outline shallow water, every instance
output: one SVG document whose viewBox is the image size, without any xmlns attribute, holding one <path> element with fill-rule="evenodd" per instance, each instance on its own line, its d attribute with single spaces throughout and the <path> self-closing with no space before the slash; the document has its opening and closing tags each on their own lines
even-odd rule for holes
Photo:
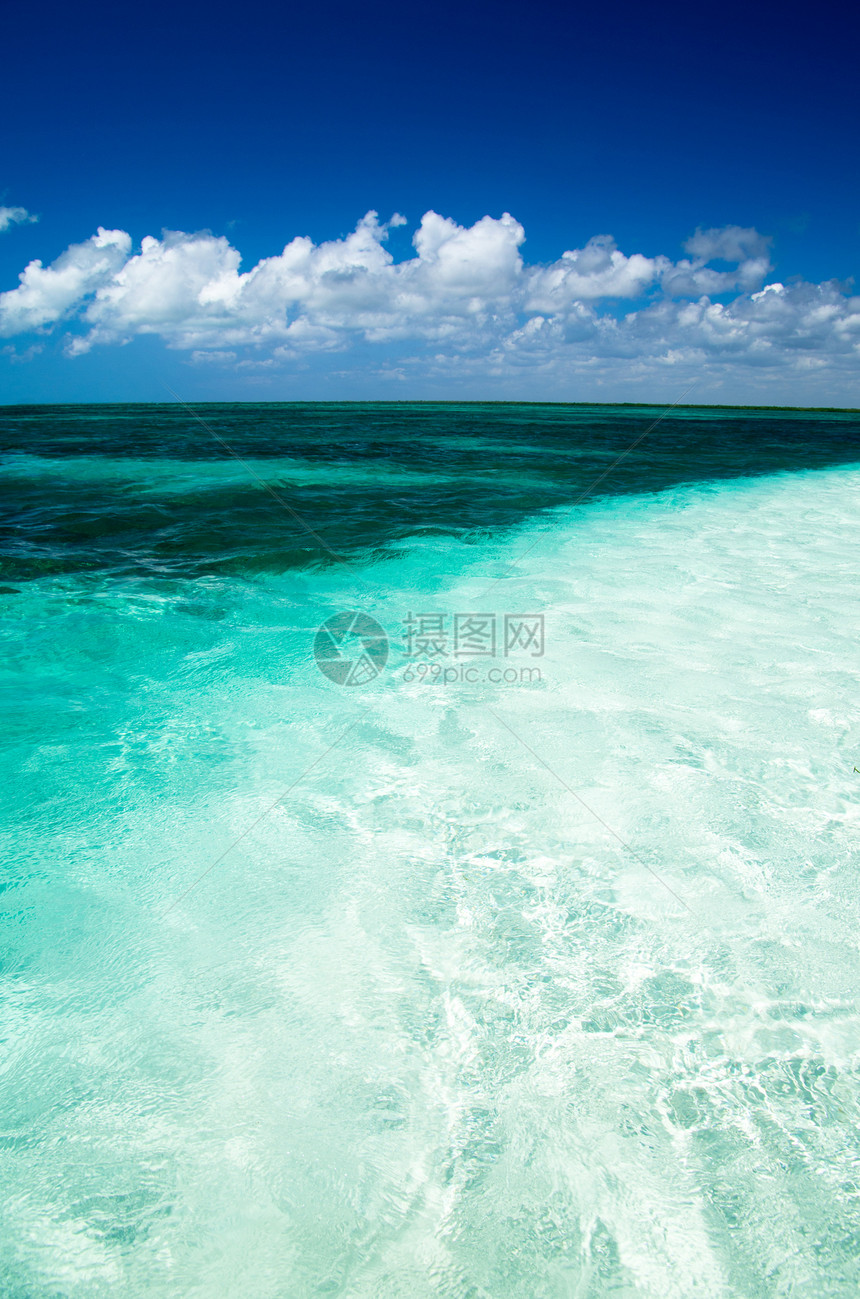
<svg viewBox="0 0 860 1299">
<path fill-rule="evenodd" d="M 14 543 L 2 613 L 6 741 L 0 801 L 8 850 L 3 900 L 0 1289 L 5 1295 L 374 1296 L 855 1296 L 859 1285 L 858 788 L 857 425 L 847 416 L 688 412 L 636 470 L 575 506 L 595 463 L 640 436 L 644 413 L 573 411 L 562 435 L 564 408 L 481 408 L 417 409 L 413 433 L 369 455 L 364 409 L 348 455 L 349 411 L 341 407 L 338 449 L 316 457 L 298 437 L 276 455 L 269 430 L 237 449 L 269 483 L 315 485 L 313 529 L 346 538 L 349 568 L 334 562 L 288 518 L 288 542 L 277 542 L 278 503 L 244 486 L 237 462 L 157 446 L 164 410 L 97 422 L 87 444 L 77 410 L 67 444 L 54 411 L 21 413 L 6 484 L 30 536 Z M 478 611 L 545 616 L 545 653 L 471 660 L 472 681 L 419 672 L 403 655 L 406 615 Z M 365 686 L 340 688 L 319 672 L 311 655 L 316 628 L 338 609 L 368 611 L 392 637 L 387 668 Z M 460 505 L 408 530 L 421 475 L 455 484 Z M 326 456 L 349 484 L 365 483 L 360 520 L 338 524 L 341 496 L 324 496 Z M 85 534 L 68 516 L 83 491 L 106 518 Z M 231 546 L 204 550 L 222 499 Z M 543 441 L 515 412 L 538 410 L 554 421 Z M 153 494 L 166 517 L 148 531 L 142 504 Z M 504 486 L 488 505 L 478 468 Z M 509 435 L 520 465 L 506 467 L 499 446 Z M 702 441 L 684 462 L 684 434 Z M 743 444 L 746 473 L 729 464 Z"/>
</svg>

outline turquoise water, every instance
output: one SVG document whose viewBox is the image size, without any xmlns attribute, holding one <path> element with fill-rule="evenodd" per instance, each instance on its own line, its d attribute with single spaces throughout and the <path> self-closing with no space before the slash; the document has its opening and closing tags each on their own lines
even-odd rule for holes
<svg viewBox="0 0 860 1299">
<path fill-rule="evenodd" d="M 358 1297 L 855 1296 L 860 1288 L 858 925 L 858 611 L 856 587 L 860 428 L 852 414 L 688 411 L 669 416 L 581 502 L 582 493 L 662 413 L 638 407 L 202 407 L 201 415 L 244 462 L 176 408 L 36 408 L 2 411 L 4 504 L 10 525 L 2 572 L 4 736 L 0 1104 L 0 1291 L 5 1296 L 354 1296 Z M 545 653 L 475 660 L 472 680 L 419 673 L 404 655 L 404 618 L 475 611 L 544 615 Z M 311 652 L 318 625 L 340 609 L 364 609 L 390 632 L 389 662 L 367 685 L 341 688 L 318 671 Z M 308 533 L 265 488 L 270 486 L 317 534 Z M 515 668 L 516 681 L 489 679 L 490 667 Z"/>
</svg>

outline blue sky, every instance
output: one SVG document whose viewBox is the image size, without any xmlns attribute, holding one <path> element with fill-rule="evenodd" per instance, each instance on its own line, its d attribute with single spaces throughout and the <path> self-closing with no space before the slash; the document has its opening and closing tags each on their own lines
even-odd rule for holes
<svg viewBox="0 0 860 1299">
<path fill-rule="evenodd" d="M 699 400 L 859 405 L 860 308 L 851 279 L 858 269 L 856 16 L 845 6 L 821 5 L 803 16 L 780 7 L 580 6 L 450 3 L 407 9 L 335 4 L 269 9 L 252 2 L 243 6 L 43 7 L 5 18 L 5 94 L 16 110 L 0 164 L 0 395 L 2 401 L 163 399 L 165 382 L 189 399 L 484 397 L 671 401 L 693 379 Z"/>
</svg>

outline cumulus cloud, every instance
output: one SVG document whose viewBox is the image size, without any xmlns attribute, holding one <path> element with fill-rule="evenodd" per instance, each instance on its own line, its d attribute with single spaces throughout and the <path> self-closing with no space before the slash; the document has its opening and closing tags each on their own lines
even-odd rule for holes
<svg viewBox="0 0 860 1299">
<path fill-rule="evenodd" d="M 693 297 L 699 294 L 719 295 L 739 290 L 749 292 L 759 287 L 772 269 L 769 253 L 770 240 L 753 229 L 734 225 L 720 228 L 697 229 L 694 235 L 685 242 L 684 250 L 692 256 L 664 269 L 662 284 L 664 291 L 673 296 Z M 715 261 L 727 263 L 734 269 L 720 270 L 707 264 Z"/>
<path fill-rule="evenodd" d="M 555 312 L 569 308 L 574 303 L 602 298 L 634 299 L 641 296 L 671 264 L 666 257 L 650 258 L 638 253 L 628 257 L 618 250 L 612 237 L 603 235 L 592 238 L 583 249 L 565 252 L 559 260 L 549 266 L 532 269 L 529 276 L 529 291 L 525 302 L 526 309 L 538 312 Z"/>
<path fill-rule="evenodd" d="M 0 206 L 0 233 L 4 232 L 15 224 L 23 224 L 38 222 L 38 217 L 29 213 L 25 208 L 19 206 L 15 207 Z"/>
<path fill-rule="evenodd" d="M 709 375 L 747 375 L 753 382 L 775 372 L 781 376 L 823 371 L 855 379 L 860 358 L 860 297 L 846 296 L 835 283 L 788 285 L 775 283 L 752 295 L 741 295 L 726 305 L 706 297 L 684 302 L 662 298 L 620 317 L 596 311 L 593 306 L 581 306 L 574 332 L 562 318 L 535 317 L 500 342 L 487 359 L 499 375 L 512 367 L 527 365 L 551 376 L 564 368 L 582 373 L 597 369 L 624 374 L 632 380 L 674 370 L 698 381 Z"/>
<path fill-rule="evenodd" d="M 119 263 L 92 285 L 95 295 L 83 317 L 92 327 L 87 337 L 73 339 L 70 348 L 74 355 L 87 350 L 96 342 L 127 341 L 138 333 L 157 333 L 167 338 L 180 339 L 195 328 L 196 317 L 204 318 L 224 294 L 239 266 L 240 256 L 225 238 L 208 235 L 192 236 L 169 232 L 161 240 L 148 236 L 143 239 L 139 254 L 130 257 L 131 239 L 125 235 L 124 255 Z M 80 263 L 85 245 L 77 245 L 76 261 Z"/>
<path fill-rule="evenodd" d="M 397 265 L 385 245 L 392 222 L 382 224 L 371 211 L 347 237 L 316 245 L 307 237 L 295 237 L 279 255 L 264 259 L 246 273 L 239 273 L 240 255 L 223 237 L 166 233 L 161 240 L 145 237 L 139 251 L 96 291 L 81 315 L 90 332 L 73 340 L 72 351 L 80 353 L 98 342 L 123 341 L 139 333 L 157 333 L 179 348 L 270 346 L 325 349 L 346 346 L 356 335 L 375 342 L 416 336 L 443 338 L 485 326 L 491 317 L 510 311 L 524 271 L 519 248 L 525 237 L 522 227 L 507 214 L 496 220 L 487 216 L 468 229 L 429 211 L 412 239 L 417 255 Z"/>
<path fill-rule="evenodd" d="M 64 325 L 70 354 L 152 333 L 197 362 L 248 368 L 288 366 L 314 355 L 376 349 L 379 367 L 391 369 L 391 348 L 418 347 L 415 356 L 399 361 L 396 372 L 480 373 L 573 373 L 623 363 L 631 373 L 714 367 L 851 368 L 860 360 L 860 300 L 836 285 L 766 282 L 772 270 L 769 240 L 753 229 L 736 226 L 698 230 L 685 242 L 683 259 L 622 252 L 608 235 L 597 236 L 548 264 L 527 264 L 521 255 L 526 233 L 512 215 L 486 216 L 467 228 L 433 211 L 425 213 L 412 239 L 414 254 L 397 263 L 387 246 L 390 229 L 405 222 L 398 214 L 385 223 L 370 211 L 346 237 L 317 244 L 304 235 L 290 240 L 280 253 L 242 271 L 239 251 L 223 236 L 170 232 L 145 238 L 136 252 L 127 233 L 100 229 L 89 241 L 71 246 L 47 267 L 35 261 L 22 272 L 18 287 L 0 295 L 0 334 L 43 333 Z"/>
<path fill-rule="evenodd" d="M 79 308 L 87 297 L 121 271 L 131 251 L 131 237 L 123 231 L 107 231 L 99 227 L 97 234 L 84 243 L 71 246 L 46 269 L 40 260 L 32 261 L 19 276 L 20 284 L 16 289 L 0 294 L 0 337 L 39 330 L 57 323 Z"/>
</svg>

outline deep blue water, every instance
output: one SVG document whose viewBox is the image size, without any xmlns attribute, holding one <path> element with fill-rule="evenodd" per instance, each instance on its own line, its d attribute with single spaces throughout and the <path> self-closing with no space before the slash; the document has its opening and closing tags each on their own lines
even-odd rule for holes
<svg viewBox="0 0 860 1299">
<path fill-rule="evenodd" d="M 254 574 L 329 562 L 328 551 L 365 553 L 414 536 L 439 535 L 474 541 L 581 496 L 602 497 L 658 491 L 673 485 L 851 463 L 860 459 L 860 415 L 850 412 L 657 408 L 515 404 L 310 404 L 203 404 L 192 413 L 176 405 L 19 407 L 0 409 L 0 452 L 3 456 L 3 575 L 13 581 L 47 573 L 90 570 L 191 577 L 207 573 Z M 304 527 L 261 487 L 276 491 L 303 520 Z"/>
</svg>

